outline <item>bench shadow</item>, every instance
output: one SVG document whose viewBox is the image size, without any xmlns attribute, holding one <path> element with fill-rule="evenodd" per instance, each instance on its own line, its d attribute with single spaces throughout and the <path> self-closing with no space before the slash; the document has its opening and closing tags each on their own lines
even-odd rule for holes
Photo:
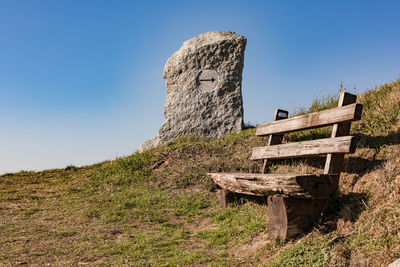
<svg viewBox="0 0 400 267">
<path fill-rule="evenodd" d="M 379 160 L 374 158 L 372 159 L 368 159 L 360 157 L 349 157 L 344 160 L 343 172 L 353 174 L 357 174 L 361 176 L 375 169 L 383 164 L 383 160 Z M 284 166 L 290 164 L 296 164 L 301 165 L 299 164 L 307 165 L 320 170 L 323 171 L 325 164 L 326 158 L 324 155 L 319 157 L 312 157 L 291 159 L 290 162 L 287 160 L 276 161 L 275 164 L 283 165 Z"/>
<path fill-rule="evenodd" d="M 359 140 L 357 148 L 364 148 L 375 149 L 375 153 L 370 160 L 368 159 L 360 157 L 351 157 L 346 158 L 343 168 L 344 172 L 353 174 L 357 174 L 361 176 L 377 168 L 383 164 L 384 160 L 379 160 L 375 158 L 376 156 L 381 150 L 384 147 L 400 144 L 400 133 L 396 132 L 392 132 L 386 136 L 379 136 L 357 135 L 359 138 Z M 314 157 L 303 159 L 306 163 L 313 167 L 323 169 L 325 162 L 325 157 Z"/>
<path fill-rule="evenodd" d="M 342 194 L 338 193 L 334 198 L 332 198 L 329 202 L 326 208 L 322 219 L 319 228 L 321 232 L 328 233 L 337 230 L 337 224 L 340 218 L 346 221 L 355 222 L 359 217 L 361 213 L 365 210 L 368 202 L 368 197 L 366 193 L 356 193 Z"/>
<path fill-rule="evenodd" d="M 228 196 L 226 196 L 227 198 L 226 205 L 228 206 L 233 205 L 242 204 L 248 201 L 251 202 L 263 205 L 267 205 L 268 197 L 266 196 L 257 196 L 245 194 L 230 192 Z M 222 189 L 219 187 L 217 187 L 217 189 Z"/>
<path fill-rule="evenodd" d="M 337 223 L 339 219 L 343 219 L 345 221 L 355 222 L 366 208 L 368 203 L 368 193 L 357 193 L 353 192 L 346 194 L 338 192 L 329 202 L 326 209 L 320 226 L 322 231 L 330 232 L 337 230 Z M 344 165 L 344 172 L 351 174 L 356 174 L 360 177 L 373 170 L 376 169 L 384 163 L 384 160 L 377 160 L 375 157 L 383 147 L 400 144 L 400 133 L 394 132 L 384 136 L 375 136 L 359 135 L 360 139 L 359 138 L 358 148 L 366 148 L 375 149 L 376 151 L 375 155 L 370 159 L 358 157 L 350 157 L 345 160 Z"/>
<path fill-rule="evenodd" d="M 400 132 L 392 132 L 387 135 L 375 136 L 371 136 L 362 134 L 356 135 L 360 138 L 358 144 L 358 148 L 373 148 L 379 151 L 383 146 L 387 146 L 400 144 Z"/>
<path fill-rule="evenodd" d="M 357 174 L 360 176 L 362 176 L 367 173 L 377 168 L 382 165 L 384 161 L 383 160 L 371 159 L 371 160 L 359 157 L 350 157 L 345 160 L 343 169 L 345 173 L 353 174 Z"/>
<path fill-rule="evenodd" d="M 338 221 L 341 219 L 345 221 L 349 221 L 353 223 L 358 219 L 361 214 L 366 208 L 368 201 L 368 197 L 366 193 L 356 193 L 342 194 L 338 193 L 336 196 L 330 199 L 323 213 L 320 223 L 314 225 L 319 231 L 326 234 L 338 230 Z M 267 205 L 268 197 L 261 197 L 235 193 L 232 194 L 228 205 L 239 205 L 249 201 L 255 203 L 262 205 Z M 303 234 L 306 234 L 312 231 L 313 227 L 305 229 Z"/>
<path fill-rule="evenodd" d="M 368 203 L 368 194 L 351 192 L 346 194 L 338 192 L 329 200 L 318 228 L 322 232 L 327 233 L 338 230 L 338 221 L 341 220 L 354 223 L 366 208 Z M 370 157 L 347 157 L 344 162 L 343 171 L 349 174 L 355 174 L 359 178 L 368 173 L 380 167 L 384 162 L 384 160 L 376 159 L 376 156 L 385 146 L 400 145 L 400 133 L 394 132 L 384 136 L 377 136 L 357 135 L 359 138 L 358 148 L 366 148 L 375 149 Z M 299 158 L 287 160 L 273 160 L 273 164 L 281 165 L 294 164 L 304 164 L 319 169 L 324 169 L 326 157 L 322 156 Z M 231 203 L 243 203 L 243 201 L 249 201 L 261 204 L 266 205 L 268 197 L 260 197 L 236 193 L 232 195 Z"/>
</svg>

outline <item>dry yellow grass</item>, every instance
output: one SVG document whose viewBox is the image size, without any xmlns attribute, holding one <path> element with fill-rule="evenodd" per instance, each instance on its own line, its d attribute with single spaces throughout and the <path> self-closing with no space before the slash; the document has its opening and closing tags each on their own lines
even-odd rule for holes
<svg viewBox="0 0 400 267">
<path fill-rule="evenodd" d="M 186 137 L 154 150 L 82 168 L 69 167 L 65 169 L 40 172 L 24 172 L 0 176 L 0 265 L 28 264 L 41 266 L 47 264 L 52 266 L 81 265 L 211 265 L 334 266 L 384 266 L 400 256 L 400 137 L 399 128 L 400 82 L 396 81 L 361 95 L 360 101 L 365 105 L 363 119 L 352 128 L 353 133 L 362 136 L 357 153 L 346 157 L 344 170 L 340 182 L 340 192 L 328 207 L 321 225 L 297 240 L 283 243 L 268 237 L 266 229 L 266 203 L 246 200 L 224 209 L 217 205 L 214 195 L 215 184 L 206 176 L 206 172 L 259 172 L 262 163 L 248 160 L 252 147 L 267 143 L 266 139 L 254 137 L 254 128 L 216 140 L 194 137 Z M 313 173 L 322 171 L 324 158 L 318 157 L 275 162 L 271 170 L 284 173 L 289 172 Z M 307 139 L 316 136 L 325 136 L 328 130 L 308 131 L 287 137 L 287 141 Z M 319 110 L 334 105 L 335 100 L 331 98 L 326 101 L 320 101 L 304 112 Z"/>
</svg>

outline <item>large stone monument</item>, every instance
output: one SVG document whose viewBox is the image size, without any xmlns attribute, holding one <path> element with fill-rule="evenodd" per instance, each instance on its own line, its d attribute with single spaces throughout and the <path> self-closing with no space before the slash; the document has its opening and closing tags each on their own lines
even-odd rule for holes
<svg viewBox="0 0 400 267">
<path fill-rule="evenodd" d="M 244 37 L 229 31 L 215 31 L 201 34 L 183 43 L 182 47 L 169 58 L 164 69 L 164 78 L 166 82 L 167 93 L 164 111 L 165 121 L 159 130 L 158 136 L 142 144 L 138 150 L 142 151 L 163 144 L 178 137 L 191 134 L 215 138 L 223 136 L 229 133 L 242 131 L 243 125 L 243 112 L 241 86 L 246 41 Z"/>
</svg>

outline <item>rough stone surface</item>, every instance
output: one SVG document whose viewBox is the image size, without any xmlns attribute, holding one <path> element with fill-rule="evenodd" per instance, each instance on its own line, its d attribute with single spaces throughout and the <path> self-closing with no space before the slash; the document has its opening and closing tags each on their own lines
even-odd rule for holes
<svg viewBox="0 0 400 267">
<path fill-rule="evenodd" d="M 143 144 L 138 150 L 142 151 L 165 143 L 178 137 L 191 134 L 216 138 L 223 136 L 229 133 L 242 131 L 243 125 L 243 112 L 241 86 L 246 38 L 229 31 L 215 31 L 201 34 L 183 43 L 182 47 L 169 58 L 164 69 L 164 77 L 166 81 L 167 95 L 164 110 L 165 121 L 159 130 L 159 135 Z"/>
<path fill-rule="evenodd" d="M 388 265 L 388 267 L 400 267 L 400 258 L 396 260 L 395 261 Z"/>
</svg>

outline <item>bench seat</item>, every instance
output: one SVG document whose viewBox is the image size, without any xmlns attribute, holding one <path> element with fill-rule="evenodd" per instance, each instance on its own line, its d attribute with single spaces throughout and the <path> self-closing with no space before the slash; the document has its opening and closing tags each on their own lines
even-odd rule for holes
<svg viewBox="0 0 400 267">
<path fill-rule="evenodd" d="M 308 231 L 312 226 L 318 224 L 330 198 L 332 198 L 337 190 L 340 174 L 343 169 L 344 155 L 348 153 L 354 153 L 357 145 L 357 138 L 349 134 L 352 121 L 361 120 L 362 105 L 355 103 L 358 96 L 341 91 L 338 102 L 339 107 L 289 118 L 288 111 L 277 109 L 273 121 L 258 125 L 255 136 L 269 136 L 268 143 L 263 146 L 253 148 L 250 160 L 264 160 L 260 174 L 250 173 L 209 173 L 209 175 L 220 188 L 216 191 L 216 197 L 220 204 L 226 207 L 228 203 L 232 203 L 247 195 L 256 197 L 267 197 L 268 211 L 268 219 L 267 228 L 271 235 L 282 240 L 293 238 Z M 318 155 L 327 155 L 323 174 L 285 174 L 267 173 L 273 160 L 289 158 L 305 157 Z M 288 133 L 327 126 L 332 126 L 331 137 L 298 142 L 282 143 L 284 135 Z"/>
<path fill-rule="evenodd" d="M 214 182 L 222 188 L 231 192 L 249 195 L 262 196 L 276 195 L 286 197 L 292 197 L 308 199 L 329 199 L 336 190 L 338 182 L 339 175 L 315 174 L 267 174 L 245 173 L 209 173 Z"/>
</svg>

